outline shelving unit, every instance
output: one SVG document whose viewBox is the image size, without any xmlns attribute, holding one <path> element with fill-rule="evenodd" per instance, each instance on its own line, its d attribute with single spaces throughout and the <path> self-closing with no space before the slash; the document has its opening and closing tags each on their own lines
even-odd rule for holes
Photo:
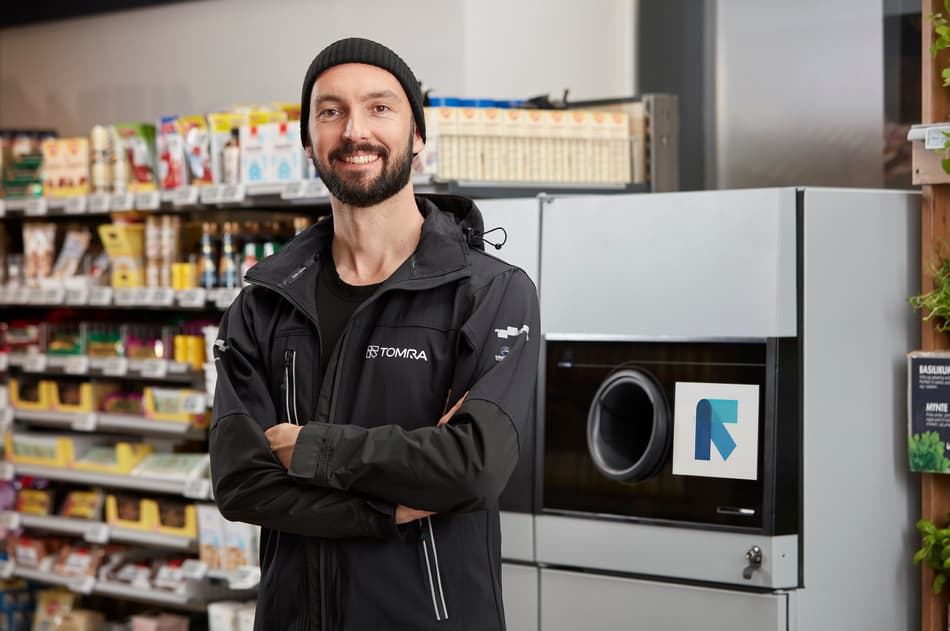
<svg viewBox="0 0 950 631">
<path fill-rule="evenodd" d="M 171 535 L 161 533 L 111 526 L 107 523 L 59 516 L 41 516 L 3 510 L 0 514 L 0 526 L 10 529 L 21 527 L 78 536 L 91 543 L 106 543 L 111 541 L 159 547 L 186 552 L 196 552 L 198 545 L 196 538 Z"/>
<path fill-rule="evenodd" d="M 14 464 L 6 461 L 6 471 L 0 470 L 0 479 L 12 479 L 13 475 L 38 477 L 52 480 L 82 484 L 177 495 L 196 500 L 212 500 L 212 495 L 210 478 L 196 478 L 185 481 L 172 480 L 86 471 L 68 468 L 63 468 L 34 465 Z"/>
</svg>

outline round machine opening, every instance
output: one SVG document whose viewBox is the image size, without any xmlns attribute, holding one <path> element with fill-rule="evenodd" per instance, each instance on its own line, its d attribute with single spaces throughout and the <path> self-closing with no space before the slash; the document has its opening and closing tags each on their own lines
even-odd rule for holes
<svg viewBox="0 0 950 631">
<path fill-rule="evenodd" d="M 611 479 L 630 482 L 643 481 L 656 475 L 663 466 L 671 438 L 672 424 L 669 417 L 669 408 L 665 395 L 655 380 L 647 372 L 631 368 L 614 372 L 601 384 L 593 398 L 589 412 L 587 430 L 588 448 L 594 464 L 600 473 Z"/>
</svg>

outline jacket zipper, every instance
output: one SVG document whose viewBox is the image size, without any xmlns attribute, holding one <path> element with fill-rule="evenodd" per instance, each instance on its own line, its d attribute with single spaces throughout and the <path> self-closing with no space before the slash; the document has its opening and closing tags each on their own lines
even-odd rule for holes
<svg viewBox="0 0 950 631">
<path fill-rule="evenodd" d="M 287 349 L 284 354 L 285 403 L 287 420 L 291 423 L 299 425 L 296 402 L 295 375 L 295 366 L 296 354 L 294 350 Z"/>
<path fill-rule="evenodd" d="M 446 605 L 434 533 L 430 517 L 426 517 L 423 524 L 420 520 L 420 537 L 425 560 L 429 589 L 437 621 L 448 620 L 449 616 Z"/>
</svg>

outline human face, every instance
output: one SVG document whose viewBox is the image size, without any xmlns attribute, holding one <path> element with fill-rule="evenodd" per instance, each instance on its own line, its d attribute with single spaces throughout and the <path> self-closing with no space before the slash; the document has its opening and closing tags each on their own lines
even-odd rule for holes
<svg viewBox="0 0 950 631">
<path fill-rule="evenodd" d="M 405 187 L 410 179 L 412 156 L 423 148 L 421 137 L 416 131 L 409 102 L 398 80 L 388 72 L 378 67 L 364 64 L 344 64 L 328 69 L 319 76 L 313 87 L 309 128 L 311 143 L 309 154 L 318 173 L 334 197 L 346 204 L 358 207 L 366 207 L 378 204 L 393 196 Z"/>
</svg>

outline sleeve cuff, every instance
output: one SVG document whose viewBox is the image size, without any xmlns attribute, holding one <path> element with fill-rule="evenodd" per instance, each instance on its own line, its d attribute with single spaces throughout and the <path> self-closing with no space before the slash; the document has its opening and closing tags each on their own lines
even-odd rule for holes
<svg viewBox="0 0 950 631">
<path fill-rule="evenodd" d="M 292 477 L 308 479 L 319 485 L 326 481 L 328 460 L 328 440 L 327 433 L 328 425 L 320 422 L 311 422 L 304 426 L 299 433 L 294 447 L 288 472 Z"/>
</svg>

